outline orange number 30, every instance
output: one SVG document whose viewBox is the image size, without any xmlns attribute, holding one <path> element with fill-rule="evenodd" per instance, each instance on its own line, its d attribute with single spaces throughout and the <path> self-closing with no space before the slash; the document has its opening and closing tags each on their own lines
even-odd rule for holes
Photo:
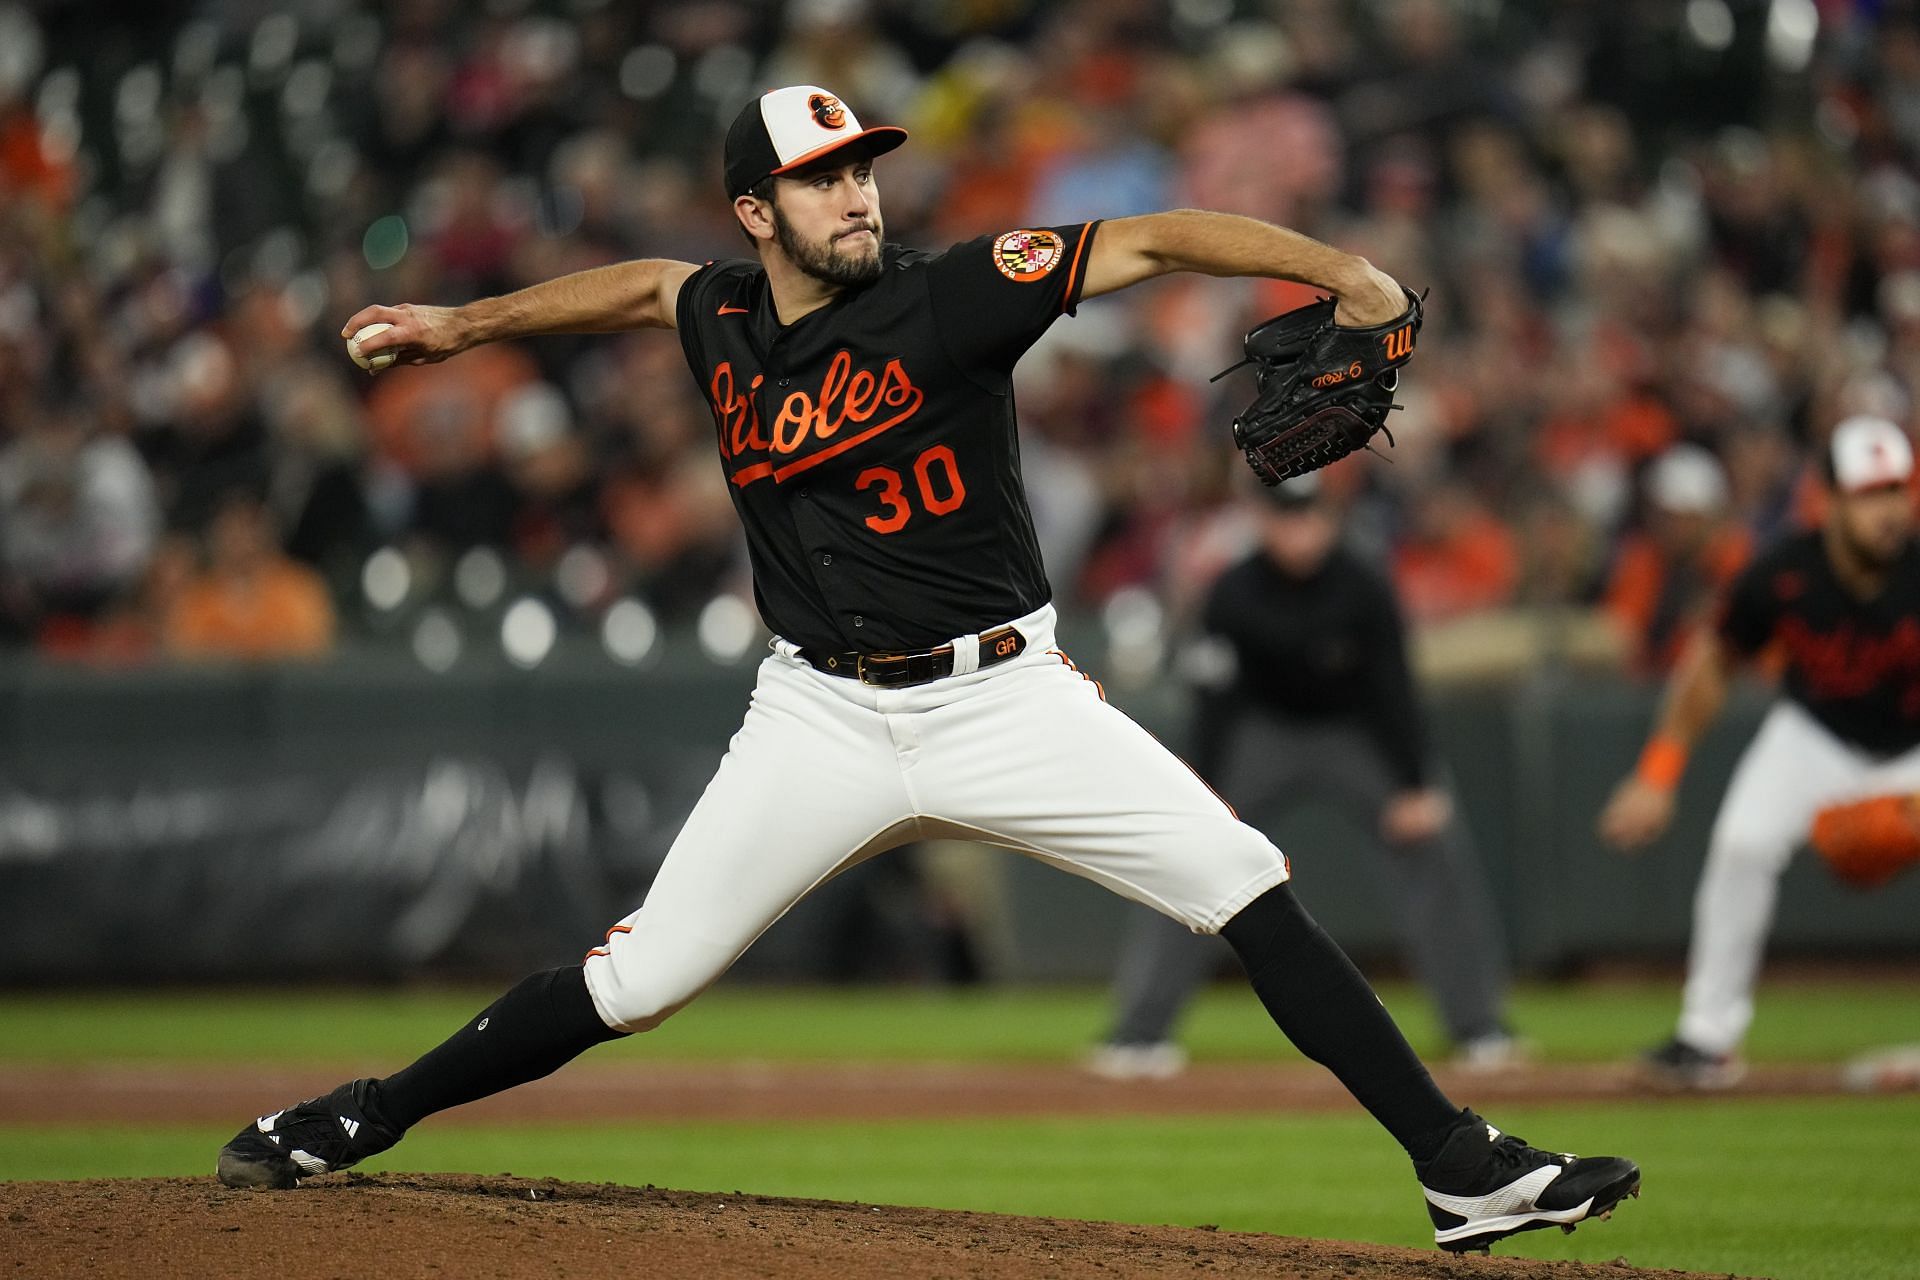
<svg viewBox="0 0 1920 1280">
<path fill-rule="evenodd" d="M 922 508 L 933 516 L 944 516 L 964 505 L 966 493 L 953 452 L 947 445 L 937 445 L 926 450 L 917 458 L 912 468 Z M 878 497 L 886 511 L 865 517 L 866 526 L 881 534 L 892 534 L 905 527 L 912 515 L 912 507 L 907 498 L 901 473 L 890 467 L 872 467 L 860 472 L 855 481 L 856 488 L 862 490 L 879 487 Z M 944 473 L 936 486 L 935 471 Z M 937 488 L 944 488 L 944 495 L 937 492 Z"/>
<path fill-rule="evenodd" d="M 865 518 L 866 525 L 880 534 L 895 533 L 905 526 L 913 512 L 904 495 L 901 476 L 897 471 L 886 467 L 873 467 L 862 471 L 855 480 L 856 488 L 864 490 L 880 485 L 879 499 L 887 509 L 885 513 L 870 515 Z"/>
</svg>

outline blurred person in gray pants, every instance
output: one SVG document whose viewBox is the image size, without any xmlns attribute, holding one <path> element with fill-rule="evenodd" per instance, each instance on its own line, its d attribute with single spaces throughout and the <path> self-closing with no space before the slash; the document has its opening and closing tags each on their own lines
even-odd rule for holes
<svg viewBox="0 0 1920 1280">
<path fill-rule="evenodd" d="M 1190 763 L 1225 800 L 1256 824 L 1317 800 L 1375 838 L 1363 842 L 1396 914 L 1412 969 L 1433 996 L 1460 1065 L 1489 1071 L 1519 1064 L 1525 1053 L 1505 1022 L 1506 963 L 1483 873 L 1470 840 L 1435 772 L 1408 661 L 1401 613 L 1386 577 L 1342 545 L 1340 523 L 1310 474 L 1263 493 L 1259 547 L 1215 582 L 1202 612 L 1200 638 L 1187 650 L 1183 664 L 1196 689 Z M 1136 910 L 1114 979 L 1117 1014 L 1111 1033 L 1086 1061 L 1091 1072 L 1112 1079 L 1167 1078 L 1184 1069 L 1185 1053 L 1171 1038 L 1184 1006 L 1226 955 L 1220 944 L 1155 912 Z"/>
</svg>

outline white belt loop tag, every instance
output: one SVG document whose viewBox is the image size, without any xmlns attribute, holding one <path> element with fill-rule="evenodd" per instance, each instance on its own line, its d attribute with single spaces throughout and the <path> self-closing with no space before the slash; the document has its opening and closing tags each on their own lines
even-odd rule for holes
<svg viewBox="0 0 1920 1280">
<path fill-rule="evenodd" d="M 961 676 L 973 673 L 979 669 L 980 642 L 978 634 L 970 634 L 956 639 L 952 642 L 954 658 L 951 676 Z"/>
</svg>

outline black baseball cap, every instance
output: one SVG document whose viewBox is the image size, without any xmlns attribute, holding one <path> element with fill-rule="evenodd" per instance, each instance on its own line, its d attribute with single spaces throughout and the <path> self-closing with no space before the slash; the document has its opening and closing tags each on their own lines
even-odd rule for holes
<svg viewBox="0 0 1920 1280">
<path fill-rule="evenodd" d="M 891 125 L 864 129 L 838 96 L 811 84 L 774 89 L 749 102 L 736 117 L 727 134 L 724 152 L 724 178 L 729 199 L 735 199 L 769 176 L 789 173 L 842 149 L 858 146 L 868 158 L 893 150 L 906 141 L 908 131 Z"/>
</svg>

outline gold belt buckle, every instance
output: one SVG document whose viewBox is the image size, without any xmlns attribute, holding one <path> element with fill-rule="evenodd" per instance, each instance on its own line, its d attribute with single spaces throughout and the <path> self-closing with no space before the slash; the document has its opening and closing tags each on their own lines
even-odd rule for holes
<svg viewBox="0 0 1920 1280">
<path fill-rule="evenodd" d="M 865 654 L 856 651 L 856 678 L 862 683 L 876 687 L 887 688 L 906 682 L 911 673 L 911 656 L 904 653 Z M 896 679 L 882 679 L 881 675 L 892 674 L 897 669 L 900 677 Z"/>
<path fill-rule="evenodd" d="M 876 667 L 870 671 L 869 659 L 884 660 L 892 658 L 896 655 L 882 654 L 869 654 L 855 651 L 855 675 L 858 682 L 875 687 L 890 687 L 888 682 L 877 677 L 884 668 Z"/>
</svg>

